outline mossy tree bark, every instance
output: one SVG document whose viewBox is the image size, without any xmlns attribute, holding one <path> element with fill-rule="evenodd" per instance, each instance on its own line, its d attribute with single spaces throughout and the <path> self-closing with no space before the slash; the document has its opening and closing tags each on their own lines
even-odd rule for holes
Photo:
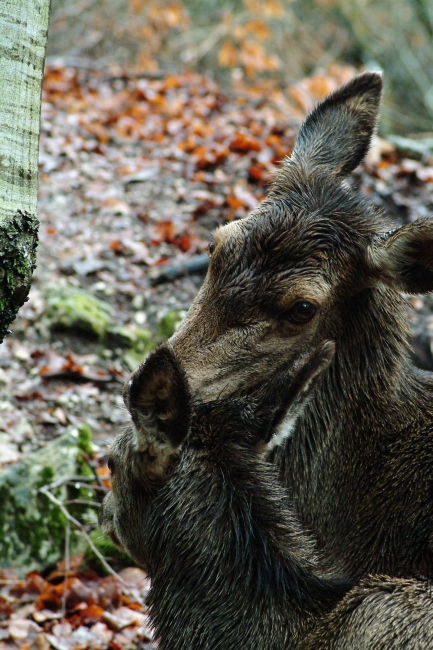
<svg viewBox="0 0 433 650">
<path fill-rule="evenodd" d="M 41 92 L 49 16 L 50 0 L 1 0 L 0 5 L 0 224 L 0 343 L 4 338 L 8 327 L 27 298 L 35 265 L 38 227 L 37 210 L 39 132 L 40 123 Z"/>
</svg>

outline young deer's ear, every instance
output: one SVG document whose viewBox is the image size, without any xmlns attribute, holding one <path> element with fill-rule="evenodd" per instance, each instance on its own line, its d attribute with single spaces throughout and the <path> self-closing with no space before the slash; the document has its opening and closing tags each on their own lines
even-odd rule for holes
<svg viewBox="0 0 433 650">
<path fill-rule="evenodd" d="M 125 404 L 135 425 L 137 451 L 148 451 L 156 455 L 164 450 L 166 454 L 176 449 L 184 440 L 187 436 L 190 424 L 191 406 L 191 399 L 186 376 L 173 351 L 168 345 L 161 345 L 134 372 L 125 386 L 123 393 Z"/>
<path fill-rule="evenodd" d="M 433 291 L 433 219 L 420 219 L 387 234 L 376 236 L 367 249 L 367 261 L 373 282 L 381 281 L 395 290 L 413 294 L 422 293 L 428 293 Z"/>
<path fill-rule="evenodd" d="M 382 89 L 382 79 L 380 74 L 375 72 L 367 72 L 356 77 L 338 89 L 315 107 L 305 120 L 301 128 L 289 163 L 299 164 L 308 169 L 321 168 L 324 172 L 343 177 L 348 176 L 357 166 L 367 153 L 376 124 Z"/>
<path fill-rule="evenodd" d="M 314 389 L 323 372 L 331 363 L 335 354 L 335 341 L 326 341 L 311 353 L 296 362 L 289 367 L 285 367 L 278 371 L 272 378 L 255 396 L 256 407 L 254 415 L 259 433 L 260 442 L 266 445 L 268 450 L 279 444 L 291 434 L 297 419 L 314 393 Z"/>
</svg>

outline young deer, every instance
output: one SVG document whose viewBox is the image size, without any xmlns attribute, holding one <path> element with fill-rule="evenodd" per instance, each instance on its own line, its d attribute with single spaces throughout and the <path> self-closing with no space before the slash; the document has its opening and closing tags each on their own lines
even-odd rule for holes
<svg viewBox="0 0 433 650">
<path fill-rule="evenodd" d="M 160 650 L 402 650 L 423 650 L 433 646 L 433 601 L 429 584 L 420 580 L 369 576 L 353 588 L 319 571 L 312 544 L 297 522 L 287 490 L 282 487 L 274 467 L 263 458 L 277 424 L 288 415 L 293 418 L 301 411 L 319 377 L 332 359 L 334 347 L 329 341 L 298 361 L 295 368 L 281 367 L 266 384 L 252 387 L 245 396 L 192 405 L 186 378 L 170 347 L 160 347 L 138 370 L 125 389 L 125 401 L 135 426 L 117 437 L 111 448 L 112 491 L 106 496 L 100 512 L 100 528 L 149 571 L 152 580 L 151 615 Z"/>
<path fill-rule="evenodd" d="M 226 397 L 272 377 L 282 365 L 292 364 L 328 339 L 336 342 L 336 355 L 309 404 L 297 418 L 289 417 L 279 426 L 271 454 L 286 486 L 291 488 L 301 522 L 314 532 L 327 560 L 355 580 L 368 573 L 387 573 L 399 576 L 433 575 L 433 377 L 411 365 L 408 348 L 408 317 L 401 291 L 414 294 L 433 291 L 433 219 L 425 219 L 397 228 L 362 195 L 347 184 L 345 179 L 364 157 L 374 130 L 383 85 L 379 73 L 364 73 L 339 89 L 317 106 L 303 124 L 291 157 L 285 161 L 275 178 L 268 197 L 248 217 L 217 229 L 210 247 L 210 265 L 204 284 L 171 342 L 195 394 L 205 401 Z"/>
</svg>

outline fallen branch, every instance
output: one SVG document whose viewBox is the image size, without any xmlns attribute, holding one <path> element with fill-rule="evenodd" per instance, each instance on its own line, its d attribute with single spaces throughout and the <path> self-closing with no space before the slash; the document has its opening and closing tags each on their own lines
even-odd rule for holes
<svg viewBox="0 0 433 650">
<path fill-rule="evenodd" d="M 103 375 L 83 371 L 83 372 L 76 370 L 61 370 L 55 371 L 41 372 L 41 376 L 45 379 L 50 380 L 62 379 L 70 381 L 81 382 L 106 383 L 114 381 L 121 381 L 123 384 L 123 379 L 119 379 L 117 375 L 113 373 L 107 373 Z"/>
<path fill-rule="evenodd" d="M 117 81 L 125 81 L 144 79 L 159 80 L 164 78 L 168 74 L 162 71 L 144 71 L 136 73 L 132 72 L 127 72 L 125 71 L 120 74 L 107 77 L 103 82 L 110 83 Z"/>
<path fill-rule="evenodd" d="M 209 258 L 207 254 L 202 254 L 193 257 L 187 261 L 165 267 L 158 275 L 149 278 L 149 282 L 151 286 L 156 286 L 163 283 L 173 281 L 181 277 L 192 274 L 204 274 L 207 270 L 209 263 Z"/>
</svg>

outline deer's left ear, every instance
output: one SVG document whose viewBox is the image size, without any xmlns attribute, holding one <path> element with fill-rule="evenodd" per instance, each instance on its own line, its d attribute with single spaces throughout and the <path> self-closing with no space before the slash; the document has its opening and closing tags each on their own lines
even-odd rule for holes
<svg viewBox="0 0 433 650">
<path fill-rule="evenodd" d="M 344 178 L 354 170 L 367 153 L 376 123 L 382 90 L 382 78 L 378 72 L 366 72 L 357 76 L 331 94 L 315 107 L 313 111 L 309 114 L 301 127 L 289 164 L 301 165 L 311 171 L 315 169 Z"/>
<path fill-rule="evenodd" d="M 395 290 L 411 294 L 419 294 L 433 292 L 433 219 L 422 219 L 410 223 L 388 234 L 376 236 L 367 249 L 366 256 L 371 283 L 382 282 Z"/>
<path fill-rule="evenodd" d="M 191 408 L 191 398 L 186 376 L 171 347 L 163 344 L 157 348 L 133 374 L 125 386 L 123 394 L 125 404 L 135 425 L 137 450 L 142 451 L 150 450 L 157 455 L 158 450 L 175 450 L 184 440 L 187 436 L 190 424 Z"/>
</svg>

